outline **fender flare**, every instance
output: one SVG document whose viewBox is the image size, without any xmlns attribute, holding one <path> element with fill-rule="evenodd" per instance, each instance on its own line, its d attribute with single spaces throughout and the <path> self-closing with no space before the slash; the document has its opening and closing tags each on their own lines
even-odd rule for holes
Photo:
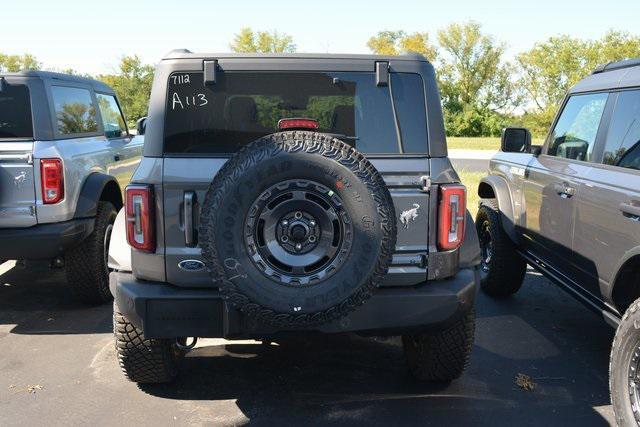
<svg viewBox="0 0 640 427">
<path fill-rule="evenodd" d="M 94 172 L 86 178 L 78 197 L 74 218 L 84 218 L 95 217 L 97 210 L 97 205 L 103 191 L 111 182 L 116 185 L 118 189 L 120 188 L 115 178 L 111 176 L 98 172 Z M 122 195 L 118 195 L 120 202 L 115 204 L 116 209 L 120 209 L 122 206 Z"/>
<path fill-rule="evenodd" d="M 489 186 L 492 190 L 496 200 L 497 201 L 503 228 L 507 234 L 514 243 L 518 242 L 515 226 L 514 208 L 508 183 L 504 178 L 493 175 L 482 178 L 478 189 L 478 193 L 481 198 L 487 198 L 481 190 L 483 184 Z"/>
</svg>

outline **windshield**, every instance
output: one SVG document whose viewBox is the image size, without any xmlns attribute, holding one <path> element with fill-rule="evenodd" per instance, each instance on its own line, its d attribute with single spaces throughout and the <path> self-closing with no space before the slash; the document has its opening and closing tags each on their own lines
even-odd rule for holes
<svg viewBox="0 0 640 427">
<path fill-rule="evenodd" d="M 376 86 L 374 73 L 340 72 L 331 73 L 309 72 L 220 72 L 214 85 L 204 86 L 202 73 L 174 73 L 169 78 L 169 83 L 165 124 L 165 144 L 164 149 L 166 153 L 233 153 L 246 144 L 258 138 L 278 131 L 277 124 L 281 118 L 314 118 L 319 124 L 319 131 L 337 135 L 363 152 L 372 153 L 392 153 L 400 151 L 389 86 Z M 424 105 L 420 104 L 422 111 L 422 128 L 426 129 Z M 426 148 L 426 142 L 423 138 L 422 146 Z M 419 92 L 423 94 L 420 80 Z"/>
<path fill-rule="evenodd" d="M 4 139 L 23 138 L 33 138 L 33 132 L 31 110 L 29 91 L 26 85 L 15 85 L 4 82 L 0 87 L 0 138 Z"/>
</svg>

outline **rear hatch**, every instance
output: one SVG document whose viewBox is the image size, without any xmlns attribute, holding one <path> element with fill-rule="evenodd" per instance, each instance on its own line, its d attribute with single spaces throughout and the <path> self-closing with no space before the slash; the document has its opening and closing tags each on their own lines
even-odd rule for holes
<svg viewBox="0 0 640 427">
<path fill-rule="evenodd" d="M 33 131 L 30 96 L 28 87 L 23 84 L 12 84 L 0 77 L 0 228 L 25 227 L 35 225 L 37 221 L 35 206 L 35 188 L 32 156 L 33 144 Z"/>
<path fill-rule="evenodd" d="M 212 179 L 231 155 L 244 145 L 260 137 L 277 131 L 278 120 L 285 118 L 303 117 L 317 120 L 321 132 L 333 134 L 366 155 L 382 175 L 393 196 L 398 222 L 398 235 L 393 264 L 386 281 L 387 285 L 412 285 L 425 281 L 429 239 L 429 212 L 427 140 L 424 87 L 419 74 L 391 73 L 390 85 L 377 85 L 375 73 L 355 72 L 238 72 L 220 73 L 214 86 L 204 86 L 202 72 L 173 73 L 169 79 L 165 123 L 163 182 L 166 265 L 167 281 L 180 286 L 207 286 L 210 282 L 206 272 L 182 271 L 178 265 L 183 260 L 200 258 L 197 237 L 199 206 Z"/>
</svg>

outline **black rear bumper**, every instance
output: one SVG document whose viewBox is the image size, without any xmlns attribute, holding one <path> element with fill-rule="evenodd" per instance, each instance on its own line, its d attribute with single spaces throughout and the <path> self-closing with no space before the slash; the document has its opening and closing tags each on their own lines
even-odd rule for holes
<svg viewBox="0 0 640 427">
<path fill-rule="evenodd" d="M 93 231 L 94 223 L 94 218 L 83 218 L 57 223 L 41 224 L 25 228 L 8 228 L 0 229 L 0 259 L 50 259 L 62 254 L 67 250 L 79 244 Z"/>
<path fill-rule="evenodd" d="M 184 289 L 164 283 L 139 281 L 130 273 L 110 273 L 110 286 L 119 310 L 149 338 L 201 337 L 254 338 L 275 335 L 284 331 L 260 325 L 253 325 L 241 313 L 226 302 L 218 290 Z M 444 280 L 426 282 L 419 286 L 403 288 L 379 288 L 369 301 L 345 318 L 312 328 L 312 330 L 325 333 L 354 332 L 375 335 L 398 335 L 414 331 L 444 328 L 473 307 L 476 292 L 479 282 L 479 273 L 477 269 L 462 269 L 454 277 Z"/>
</svg>

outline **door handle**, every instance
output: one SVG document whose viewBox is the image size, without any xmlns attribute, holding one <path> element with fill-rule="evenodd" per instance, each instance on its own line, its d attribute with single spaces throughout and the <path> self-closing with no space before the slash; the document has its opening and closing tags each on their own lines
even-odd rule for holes
<svg viewBox="0 0 640 427">
<path fill-rule="evenodd" d="M 120 161 L 121 159 L 121 157 L 119 153 L 115 154 L 114 155 L 114 161 Z"/>
<path fill-rule="evenodd" d="M 624 216 L 628 218 L 636 221 L 640 221 L 640 206 L 630 203 L 622 203 L 618 206 L 623 215 Z"/>
<path fill-rule="evenodd" d="M 188 247 L 195 247 L 195 236 L 193 222 L 193 208 L 195 200 L 195 193 L 192 191 L 188 191 L 184 193 L 183 207 L 184 211 L 184 229 L 185 245 Z"/>
<path fill-rule="evenodd" d="M 566 183 L 561 183 L 563 184 L 554 184 L 554 188 L 558 195 L 559 195 L 564 198 L 569 198 L 575 195 L 576 191 L 575 187 L 572 187 Z"/>
</svg>

